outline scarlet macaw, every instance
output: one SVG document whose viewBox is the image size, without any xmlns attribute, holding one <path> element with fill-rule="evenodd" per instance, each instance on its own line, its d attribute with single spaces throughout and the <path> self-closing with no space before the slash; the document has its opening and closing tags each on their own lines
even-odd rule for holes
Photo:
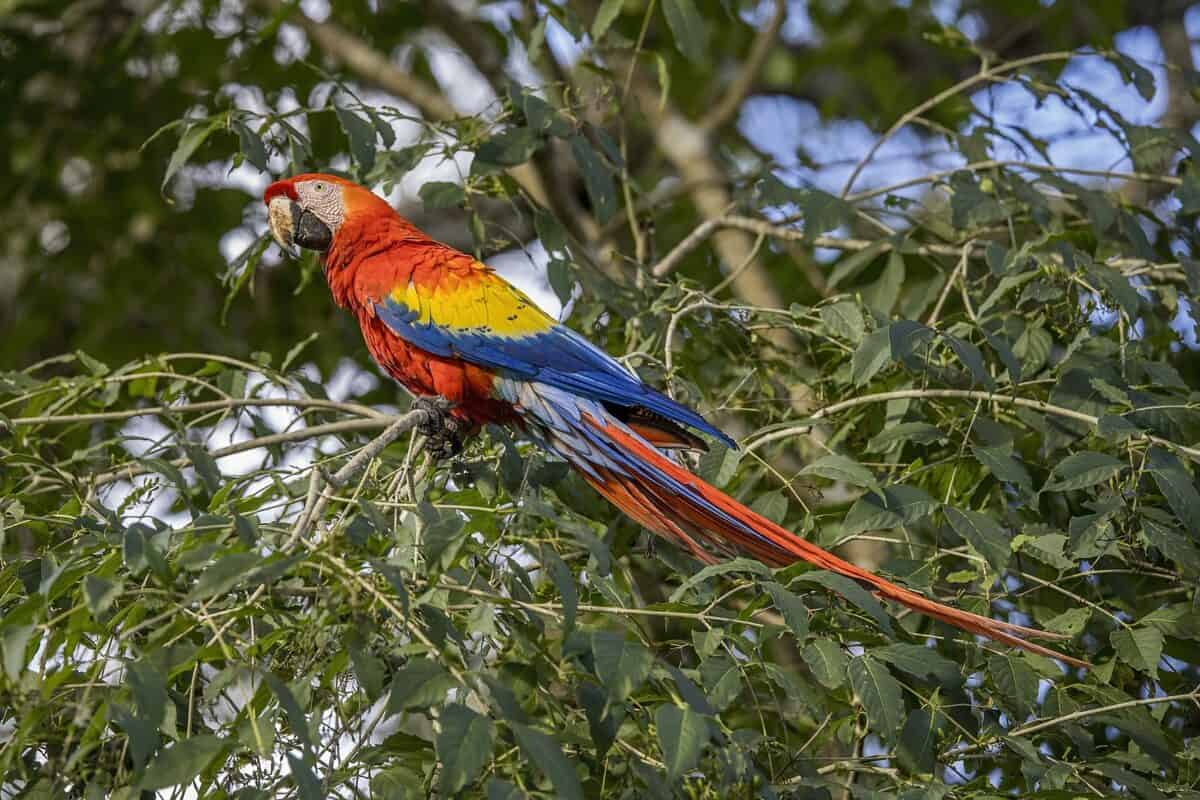
<svg viewBox="0 0 1200 800">
<path fill-rule="evenodd" d="M 325 276 L 336 303 L 356 316 L 374 361 L 419 399 L 441 397 L 450 403 L 449 416 L 471 427 L 489 422 L 514 426 L 571 465 L 594 488 L 641 525 L 681 546 L 705 564 L 719 560 L 709 548 L 722 552 L 738 549 L 776 567 L 802 560 L 870 587 L 878 595 L 964 630 L 1077 665 L 1086 664 L 1021 637 L 1062 637 L 939 604 L 829 553 L 754 512 L 691 473 L 663 453 L 664 449 L 704 447 L 695 430 L 735 447 L 735 442 L 699 415 L 642 382 L 601 349 L 545 313 L 524 294 L 476 259 L 427 237 L 368 189 L 336 176 L 305 174 L 275 182 L 264 192 L 272 235 L 285 251 L 295 246 L 320 251 Z"/>
</svg>

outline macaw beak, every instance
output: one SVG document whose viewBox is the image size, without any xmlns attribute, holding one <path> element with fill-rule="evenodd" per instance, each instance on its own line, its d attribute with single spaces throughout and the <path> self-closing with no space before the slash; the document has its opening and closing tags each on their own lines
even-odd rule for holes
<svg viewBox="0 0 1200 800">
<path fill-rule="evenodd" d="M 268 219 L 270 232 L 274 240 L 282 249 L 295 257 L 299 255 L 295 248 L 311 249 L 322 252 L 327 251 L 332 242 L 332 233 L 329 227 L 310 211 L 302 208 L 297 202 L 285 196 L 278 195 L 272 198 L 268 206 Z"/>
</svg>

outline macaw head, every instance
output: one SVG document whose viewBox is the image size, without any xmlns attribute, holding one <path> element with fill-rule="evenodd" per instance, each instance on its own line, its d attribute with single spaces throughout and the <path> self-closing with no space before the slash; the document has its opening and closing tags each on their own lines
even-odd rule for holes
<svg viewBox="0 0 1200 800">
<path fill-rule="evenodd" d="M 269 225 L 272 236 L 283 250 L 294 253 L 294 248 L 310 249 L 324 253 L 332 247 L 344 231 L 357 227 L 355 223 L 373 215 L 396 215 L 386 201 L 365 188 L 343 178 L 327 174 L 308 173 L 277 181 L 269 186 L 264 194 L 264 201 L 267 205 Z"/>
</svg>

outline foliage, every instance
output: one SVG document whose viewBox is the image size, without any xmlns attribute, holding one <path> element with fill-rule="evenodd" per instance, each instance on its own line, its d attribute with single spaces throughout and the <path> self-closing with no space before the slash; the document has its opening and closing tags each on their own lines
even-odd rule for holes
<svg viewBox="0 0 1200 800">
<path fill-rule="evenodd" d="M 29 367 L 0 373 L 0 768 L 2 796 L 132 797 L 145 790 L 214 797 L 447 796 L 1077 797 L 1123 791 L 1142 797 L 1200 797 L 1200 496 L 1196 483 L 1199 374 L 1186 332 L 1196 291 L 1197 143 L 1185 129 L 1134 121 L 1060 71 L 1085 44 L 1149 101 L 1155 77 L 1104 39 L 1082 40 L 1049 9 L 1040 52 L 983 52 L 954 30 L 933 25 L 922 2 L 811 4 L 822 31 L 867 36 L 857 59 L 842 37 L 801 49 L 729 4 L 606 2 L 548 5 L 543 16 L 513 17 L 511 36 L 486 19 L 446 18 L 453 6 L 340 7 L 329 24 L 369 50 L 438 25 L 499 91 L 479 114 L 440 114 L 423 55 L 384 103 L 318 21 L 303 31 L 351 71 L 272 57 L 278 29 L 300 12 L 267 2 L 243 11 L 228 41 L 215 37 L 217 4 L 159 7 L 86 77 L 75 63 L 23 63 L 0 87 L 25 87 L 26 122 L 78 137 L 77 121 L 28 85 L 41 73 L 112 91 L 126 85 L 166 127 L 154 135 L 123 119 L 86 150 L 112 195 L 54 204 L 57 155 L 24 151 L 14 209 L 38 207 L 85 237 L 61 253 L 32 253 L 30 222 L 12 235 L 34 323 L 2 346 Z M 916 615 L 898 616 L 854 583 L 801 565 L 774 572 L 744 557 L 705 568 L 641 530 L 512 431 L 488 429 L 457 462 L 433 465 L 415 445 L 406 398 L 388 386 L 337 399 L 315 375 L 363 349 L 320 288 L 281 268 L 261 240 L 221 269 L 179 274 L 242 210 L 244 194 L 202 189 L 206 170 L 242 163 L 284 171 L 331 164 L 387 189 L 420 164 L 474 156 L 462 178 L 426 182 L 416 214 L 450 216 L 482 256 L 538 238 L 549 256 L 546 276 L 577 328 L 738 435 L 743 446 L 693 458 L 698 474 L 810 540 L 877 560 L 881 571 L 940 600 L 1067 635 L 1066 650 L 1095 664 L 1085 671 L 977 641 Z M 849 177 L 840 194 L 811 187 L 751 147 L 719 109 L 754 88 L 736 72 L 747 63 L 763 73 L 761 93 L 801 82 L 796 70 L 838 70 L 853 88 L 827 107 L 890 124 L 922 120 L 957 161 L 901 186 Z M 1078 110 L 1123 143 L 1130 166 L 1096 173 L 1052 166 L 1047 143 L 970 105 L 972 92 L 999 84 Z M 111 316 L 51 344 L 66 353 L 49 359 L 29 343 L 59 319 L 55 302 L 93 310 L 112 297 Z M 216 90 L 226 52 L 272 101 L 251 108 Z M 889 94 L 877 68 L 916 51 L 926 79 Z M 573 66 L 549 60 L 548 25 L 596 42 Z M 549 80 L 540 92 L 509 81 L 500 57 L 522 52 Z M 142 323 L 157 336 L 113 343 L 111 330 L 148 298 Z M 39 40 L 38 5 L 3 40 L 27 53 Z M 111 167 L 143 142 L 155 177 Z M 1097 32 L 1145 21 L 1096 3 Z M 135 86 L 126 59 L 153 57 L 150 80 Z M 998 20 L 1022 3 L 965 5 Z M 91 262 L 103 264 L 101 285 L 76 285 Z M 721 185 L 688 183 L 699 165 Z M 67 14 L 62 31 L 92 30 Z M 182 210 L 164 210 L 159 184 Z M 993 157 L 1014 144 L 1021 160 Z"/>
</svg>

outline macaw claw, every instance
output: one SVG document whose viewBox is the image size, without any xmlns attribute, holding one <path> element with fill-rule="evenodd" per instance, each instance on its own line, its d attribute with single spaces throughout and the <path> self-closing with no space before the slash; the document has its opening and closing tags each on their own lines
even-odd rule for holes
<svg viewBox="0 0 1200 800">
<path fill-rule="evenodd" d="M 424 448 L 434 459 L 439 461 L 454 457 L 461 453 L 464 447 L 464 436 L 468 431 L 470 425 L 450 414 L 448 404 L 439 398 L 418 397 L 413 401 L 412 408 L 426 412 L 426 418 L 416 426 L 416 431 L 426 438 Z"/>
</svg>

